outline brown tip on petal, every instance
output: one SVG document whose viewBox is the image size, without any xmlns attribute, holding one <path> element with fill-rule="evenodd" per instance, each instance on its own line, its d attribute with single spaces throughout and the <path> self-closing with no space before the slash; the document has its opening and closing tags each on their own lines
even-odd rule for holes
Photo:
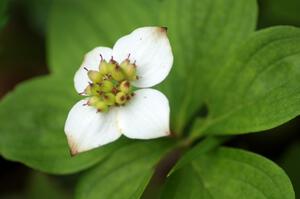
<svg viewBox="0 0 300 199">
<path fill-rule="evenodd" d="M 78 151 L 73 149 L 74 148 L 70 148 L 70 150 L 69 151 L 71 156 L 73 157 L 77 155 L 78 154 L 80 153 Z"/>
<path fill-rule="evenodd" d="M 78 154 L 79 152 L 77 146 L 77 145 L 74 141 L 70 136 L 67 136 L 67 139 L 68 143 L 71 156 L 74 156 Z"/>
<path fill-rule="evenodd" d="M 169 29 L 166 27 L 160 27 L 165 31 L 167 31 Z"/>
<path fill-rule="evenodd" d="M 161 33 L 166 33 L 168 29 L 167 27 L 160 27 L 159 29 Z"/>
</svg>

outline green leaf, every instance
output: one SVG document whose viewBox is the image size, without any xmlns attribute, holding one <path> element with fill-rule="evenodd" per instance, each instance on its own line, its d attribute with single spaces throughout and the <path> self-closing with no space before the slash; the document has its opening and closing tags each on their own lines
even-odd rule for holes
<svg viewBox="0 0 300 199">
<path fill-rule="evenodd" d="M 50 20 L 48 43 L 49 59 L 51 68 L 54 73 L 72 76 L 81 64 L 84 54 L 96 46 L 112 46 L 117 39 L 138 27 L 155 25 L 169 27 L 168 32 L 175 57 L 173 69 L 163 84 L 159 88 L 169 97 L 172 113 L 172 128 L 174 132 L 181 133 L 187 122 L 197 111 L 207 97 L 213 91 L 210 87 L 212 81 L 219 70 L 225 63 L 227 58 L 241 41 L 254 31 L 256 19 L 256 4 L 254 0 L 244 1 L 229 0 L 225 1 L 221 0 L 166 0 L 162 1 L 158 0 L 106 0 L 100 1 L 92 0 L 90 1 L 56 1 Z"/>
<path fill-rule="evenodd" d="M 69 110 L 77 100 L 77 96 L 74 91 L 67 86 L 68 80 L 60 78 L 47 76 L 49 77 L 38 78 L 24 83 L 16 88 L 16 90 L 6 96 L 0 103 L 0 151 L 1 155 L 10 160 L 19 161 L 33 168 L 51 173 L 61 174 L 72 173 L 89 167 L 102 160 L 115 149 L 120 147 L 124 144 L 124 140 L 122 140 L 98 149 L 72 157 L 70 155 L 66 138 L 64 132 L 64 124 Z"/>
<path fill-rule="evenodd" d="M 51 10 L 51 5 L 53 1 L 54 0 L 43 0 L 42 2 L 38 0 L 26 0 L 26 3 L 24 3 L 24 7 L 26 10 L 26 16 L 30 22 L 31 26 L 32 26 L 43 35 L 46 33 L 46 28 L 50 10 Z"/>
<path fill-rule="evenodd" d="M 138 0 L 126 0 L 122 1 L 112 0 L 102 0 L 101 2 L 97 0 L 81 1 L 65 0 L 67 1 L 55 1 L 53 6 L 51 15 L 49 21 L 48 46 L 49 64 L 53 73 L 62 74 L 66 76 L 72 77 L 78 69 L 86 53 L 94 48 L 98 46 L 103 46 L 112 47 L 117 40 L 119 38 L 132 31 L 137 27 L 145 25 L 149 25 L 153 24 L 154 9 L 155 3 L 149 2 L 146 0 L 136 1 Z"/>
<path fill-rule="evenodd" d="M 202 155 L 218 147 L 223 143 L 230 139 L 230 136 L 222 137 L 217 137 L 213 136 L 215 137 L 209 137 L 205 138 L 205 139 L 190 150 L 181 158 L 179 160 L 172 169 L 169 173 L 169 175 L 175 171 L 183 167 L 188 164 L 193 160 L 196 159 Z"/>
<path fill-rule="evenodd" d="M 202 103 L 208 101 L 208 97 L 215 91 L 210 86 L 219 70 L 225 65 L 227 58 L 238 45 L 242 41 L 250 35 L 254 31 L 256 22 L 256 2 L 251 0 L 247 1 L 239 1 L 231 0 L 227 1 L 219 0 L 171 0 L 166 1 L 162 16 L 163 22 L 166 23 L 170 30 L 169 34 L 173 47 L 175 63 L 172 76 L 163 88 L 169 86 L 171 101 L 175 101 L 173 109 L 181 108 L 173 114 L 178 118 L 174 118 L 176 131 L 182 131 L 187 121 L 199 111 Z"/>
<path fill-rule="evenodd" d="M 274 27 L 257 32 L 250 38 L 238 49 L 236 54 L 226 66 L 222 68 L 220 75 L 216 77 L 216 81 L 214 85 L 215 94 L 209 105 L 209 116 L 202 126 L 202 131 L 208 134 L 237 134 L 260 131 L 275 127 L 286 122 L 300 114 L 300 87 L 299 83 L 300 75 L 300 29 L 291 27 Z"/>
<path fill-rule="evenodd" d="M 188 199 L 200 198 L 207 199 L 219 198 L 226 199 L 283 199 L 294 199 L 295 197 L 291 183 L 285 172 L 272 162 L 258 155 L 245 151 L 223 147 L 204 154 L 203 154 L 195 159 L 188 165 L 174 172 L 167 181 L 165 189 L 161 198 L 172 199 L 179 199 L 183 198 Z"/>
<path fill-rule="evenodd" d="M 81 199 L 120 199 L 118 198 L 127 199 L 138 199 L 140 197 L 153 174 L 155 166 L 163 155 L 170 150 L 172 144 L 173 143 L 166 139 L 159 139 L 161 140 L 145 141 L 141 141 L 133 143 L 113 153 L 109 159 L 103 163 L 101 163 L 93 169 L 86 172 L 86 174 L 80 179 L 76 194 L 76 198 Z"/>
</svg>

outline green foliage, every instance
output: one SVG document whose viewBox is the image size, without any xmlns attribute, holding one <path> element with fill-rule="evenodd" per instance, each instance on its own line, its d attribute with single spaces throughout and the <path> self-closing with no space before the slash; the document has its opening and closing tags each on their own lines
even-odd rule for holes
<svg viewBox="0 0 300 199">
<path fill-rule="evenodd" d="M 215 93 L 215 97 L 210 106 L 210 114 L 207 120 L 204 124 L 206 133 L 221 134 L 237 134 L 264 130 L 275 127 L 299 115 L 300 111 L 300 88 L 298 83 L 300 76 L 300 29 L 292 27 L 275 27 L 257 32 L 244 42 L 230 62 L 222 68 L 220 75 L 216 77 L 217 80 L 214 86 Z"/>
<path fill-rule="evenodd" d="M 53 0 L 24 0 L 22 3 L 25 5 L 26 9 L 27 13 L 26 11 L 27 16 L 31 22 L 32 24 L 36 29 L 38 31 L 41 33 L 45 34 L 46 32 L 46 28 L 49 15 L 50 11 L 51 11 L 51 7 Z"/>
<path fill-rule="evenodd" d="M 287 176 L 282 169 L 281 169 L 272 162 L 260 156 L 245 151 L 223 147 L 209 152 L 197 157 L 187 165 L 176 171 L 169 177 L 164 191 L 161 198 L 166 198 L 179 199 L 183 198 L 188 199 L 194 199 L 198 198 L 209 199 L 213 198 L 232 199 L 256 198 L 259 199 L 279 199 L 286 198 L 291 199 L 295 198 L 292 186 Z"/>
<path fill-rule="evenodd" d="M 76 101 L 77 96 L 74 94 L 73 90 L 67 87 L 64 79 L 53 77 L 45 77 L 29 81 L 16 88 L 14 92 L 8 95 L 0 104 L 0 111 L 1 125 L 0 132 L 1 136 L 0 143 L 0 151 L 3 156 L 11 160 L 20 161 L 25 164 L 36 169 L 51 173 L 63 174 L 75 172 L 86 168 L 98 162 L 103 159 L 115 149 L 127 142 L 119 141 L 107 146 L 100 148 L 88 153 L 81 154 L 75 157 L 71 157 L 69 151 L 67 142 L 63 131 L 64 127 L 64 123 L 70 108 Z"/>
<path fill-rule="evenodd" d="M 7 159 L 21 162 L 33 168 L 47 172 L 59 174 L 74 173 L 95 165 L 95 167 L 85 172 L 80 180 L 77 190 L 76 198 L 139 198 L 147 185 L 159 160 L 175 144 L 165 140 L 141 141 L 130 141 L 123 139 L 95 150 L 71 158 L 63 130 L 68 111 L 79 98 L 73 87 L 73 76 L 80 65 L 85 53 L 97 46 L 112 46 L 117 39 L 141 26 L 167 26 L 175 60 L 171 73 L 158 88 L 167 95 L 170 102 L 172 132 L 179 135 L 192 126 L 192 141 L 201 136 L 219 134 L 227 135 L 260 131 L 277 126 L 297 116 L 300 112 L 300 87 L 298 83 L 300 76 L 300 30 L 292 27 L 276 27 L 254 32 L 256 21 L 256 4 L 254 0 L 245 1 L 227 0 L 123 0 L 97 0 L 83 1 L 65 0 L 54 1 L 49 19 L 47 41 L 48 59 L 52 75 L 28 81 L 20 86 L 0 102 L 0 153 Z M 225 140 L 210 137 L 183 156 L 170 174 L 162 198 L 273 198 L 284 198 L 293 199 L 294 195 L 290 181 L 283 171 L 271 162 L 257 155 L 239 150 L 217 147 Z M 204 118 L 197 115 L 203 104 L 208 108 L 208 116 Z"/>
<path fill-rule="evenodd" d="M 224 142 L 231 138 L 227 136 L 225 137 L 208 137 L 204 140 L 191 149 L 182 157 L 179 160 L 172 169 L 169 174 L 170 174 L 179 169 L 185 166 L 198 157 L 199 157 L 220 146 L 223 142 Z"/>
<path fill-rule="evenodd" d="M 195 0 L 189 0 L 185 1 L 177 0 L 166 0 L 161 12 L 162 16 L 162 23 L 170 29 L 170 37 L 174 53 L 175 61 L 171 75 L 163 86 L 163 90 L 169 94 L 169 98 L 172 103 L 175 103 L 171 110 L 175 112 L 174 120 L 175 126 L 174 130 L 181 132 L 189 119 L 197 113 L 203 103 L 209 103 L 209 97 L 216 91 L 211 88 L 211 84 L 221 68 L 225 65 L 226 61 L 238 44 L 250 34 L 254 31 L 256 22 L 256 5 L 255 1 L 237 1 L 231 0 L 227 1 L 219 0 L 203 0 L 199 1 Z M 178 106 L 180 107 L 177 113 Z"/>
<path fill-rule="evenodd" d="M 132 31 L 137 27 L 155 25 L 165 26 L 169 28 L 169 35 L 174 53 L 175 61 L 172 71 L 160 88 L 169 97 L 172 113 L 172 124 L 174 132 L 181 133 L 186 123 L 200 107 L 207 96 L 213 91 L 208 88 L 217 71 L 223 66 L 227 58 L 241 41 L 254 31 L 256 18 L 256 5 L 254 0 L 245 2 L 232 0 L 225 2 L 221 0 L 204 0 L 200 1 L 190 0 L 185 1 L 177 0 L 156 1 L 144 0 L 131 0 L 123 1 L 111 0 L 97 1 L 93 0 L 88 3 L 81 1 L 65 1 L 57 3 L 53 11 L 50 23 L 49 43 L 49 60 L 53 72 L 70 76 L 78 69 L 84 54 L 96 46 L 107 46 L 111 47 L 118 38 Z M 197 92 L 189 93 L 196 88 Z M 125 7 L 127 12 L 123 15 Z"/>
<path fill-rule="evenodd" d="M 49 63 L 52 73 L 72 77 L 78 69 L 86 53 L 97 46 L 105 46 L 112 47 L 117 40 L 119 38 L 132 31 L 136 28 L 145 25 L 154 25 L 150 13 L 155 11 L 155 3 L 144 3 L 144 1 L 130 0 L 123 1 L 111 0 L 106 0 L 100 1 L 96 0 L 84 1 L 77 1 L 67 0 L 65 1 L 55 1 L 49 21 L 48 46 Z M 129 11 L 124 14 L 124 8 Z"/>
<path fill-rule="evenodd" d="M 138 142 L 128 145 L 112 154 L 111 155 L 110 159 L 105 162 L 100 164 L 86 173 L 80 180 L 76 195 L 78 199 L 108 199 L 106 198 L 115 199 L 139 199 L 152 176 L 156 165 L 164 153 L 165 154 L 170 148 L 172 143 L 167 140 L 161 140 L 159 141 L 146 141 Z"/>
</svg>

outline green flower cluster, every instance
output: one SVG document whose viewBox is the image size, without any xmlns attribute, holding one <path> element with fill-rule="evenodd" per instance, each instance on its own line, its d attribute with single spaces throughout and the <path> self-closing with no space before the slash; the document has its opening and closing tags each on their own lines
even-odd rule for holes
<svg viewBox="0 0 300 199">
<path fill-rule="evenodd" d="M 82 94 L 89 97 L 87 105 L 95 107 L 99 112 L 107 112 L 111 106 L 116 106 L 125 105 L 134 95 L 132 88 L 131 81 L 134 81 L 138 79 L 136 72 L 136 67 L 135 63 L 131 63 L 128 58 L 119 64 L 112 58 L 109 62 L 105 61 L 101 56 L 101 61 L 99 65 L 99 71 L 93 70 L 87 70 L 87 75 L 91 81 Z"/>
</svg>

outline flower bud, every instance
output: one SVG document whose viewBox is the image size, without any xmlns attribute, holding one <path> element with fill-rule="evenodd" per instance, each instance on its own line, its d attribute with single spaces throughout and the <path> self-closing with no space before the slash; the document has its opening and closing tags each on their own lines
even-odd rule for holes
<svg viewBox="0 0 300 199">
<path fill-rule="evenodd" d="M 101 86 L 98 84 L 93 84 L 92 89 L 93 89 L 93 93 L 94 95 L 98 95 L 102 90 Z"/>
<path fill-rule="evenodd" d="M 111 105 L 115 104 L 115 95 L 112 93 L 106 93 L 105 95 L 104 93 L 103 100 L 107 105 Z"/>
<path fill-rule="evenodd" d="M 109 108 L 107 104 L 106 103 L 102 101 L 98 101 L 95 105 L 95 106 L 99 112 L 107 112 Z"/>
<path fill-rule="evenodd" d="M 101 91 L 106 92 L 111 92 L 113 88 L 113 86 L 114 86 L 112 82 L 108 80 L 105 80 L 103 81 L 99 84 L 100 88 Z"/>
<path fill-rule="evenodd" d="M 123 69 L 127 67 L 129 64 L 130 66 L 130 60 L 128 58 L 126 59 L 125 60 L 121 62 L 120 67 Z"/>
<path fill-rule="evenodd" d="M 89 85 L 85 88 L 84 93 L 88 96 L 92 96 L 93 94 L 93 90 L 92 85 Z"/>
<path fill-rule="evenodd" d="M 95 83 L 101 82 L 101 81 L 103 77 L 103 76 L 100 72 L 92 70 L 89 70 L 88 72 L 88 76 L 91 81 Z"/>
<path fill-rule="evenodd" d="M 104 60 L 103 59 L 100 63 L 99 68 L 99 72 L 103 75 L 109 74 L 114 66 L 113 64 L 109 63 Z"/>
<path fill-rule="evenodd" d="M 90 98 L 89 97 L 88 104 L 88 105 L 93 106 L 95 106 L 98 101 L 100 101 L 99 97 L 94 96 Z"/>
<path fill-rule="evenodd" d="M 125 80 L 126 81 L 122 81 L 119 87 L 119 90 L 125 93 L 129 93 L 131 90 L 130 82 Z"/>
<path fill-rule="evenodd" d="M 128 80 L 132 81 L 137 79 L 136 71 L 136 67 L 133 63 L 132 65 L 128 59 L 124 60 L 120 65 L 120 66 L 122 69 L 125 75 Z"/>
<path fill-rule="evenodd" d="M 125 103 L 126 101 L 126 94 L 123 92 L 118 92 L 115 99 L 117 104 L 121 105 Z"/>
<path fill-rule="evenodd" d="M 115 66 L 112 71 L 111 74 L 114 80 L 119 81 L 120 81 L 124 80 L 125 76 L 122 70 L 119 66 Z"/>
</svg>

